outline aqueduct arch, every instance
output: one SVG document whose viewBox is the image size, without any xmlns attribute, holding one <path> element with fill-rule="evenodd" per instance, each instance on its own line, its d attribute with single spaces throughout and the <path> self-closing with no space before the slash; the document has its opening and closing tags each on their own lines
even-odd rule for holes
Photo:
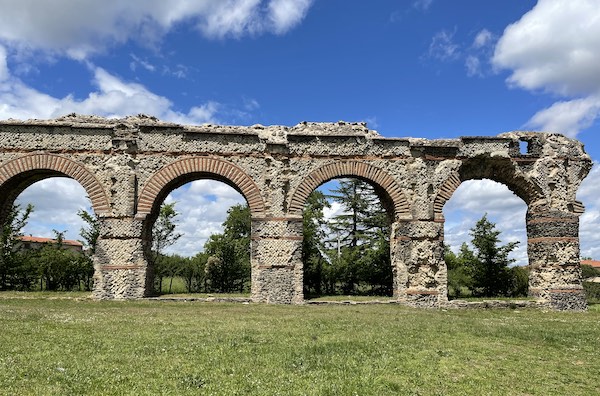
<svg viewBox="0 0 600 396">
<path fill-rule="evenodd" d="M 35 153 L 16 158 L 0 165 L 0 195 L 4 197 L 2 210 L 3 214 L 7 210 L 6 206 L 12 205 L 17 196 L 33 183 L 49 177 L 68 177 L 74 179 L 84 188 L 91 202 L 94 212 L 98 215 L 108 212 L 110 208 L 109 203 L 103 187 L 89 170 L 83 165 L 64 156 L 44 153 Z"/>
<path fill-rule="evenodd" d="M 230 184 L 246 197 L 252 212 L 252 299 L 259 302 L 302 303 L 302 208 L 309 193 L 319 185 L 333 178 L 347 176 L 360 178 L 375 184 L 388 199 L 388 206 L 394 218 L 390 243 L 396 301 L 411 305 L 437 307 L 446 305 L 447 276 L 443 255 L 443 206 L 463 180 L 487 178 L 504 183 L 528 204 L 527 223 L 531 294 L 555 309 L 585 309 L 585 300 L 580 280 L 578 222 L 584 206 L 576 200 L 577 189 L 591 168 L 591 160 L 578 141 L 556 134 L 525 132 L 512 132 L 493 137 L 469 137 L 441 140 L 384 138 L 361 123 L 302 123 L 293 127 L 271 126 L 185 126 L 164 122 L 142 115 L 120 119 L 70 115 L 55 120 L 5 121 L 0 123 L 0 206 L 5 209 L 28 184 L 47 177 L 62 175 L 76 179 L 87 192 L 101 224 L 100 237 L 96 248 L 94 297 L 102 299 L 140 298 L 148 293 L 151 275 L 144 254 L 144 231 L 166 193 L 184 182 L 200 178 L 213 178 Z M 529 145 L 526 154 L 519 149 L 522 141 Z"/>
</svg>

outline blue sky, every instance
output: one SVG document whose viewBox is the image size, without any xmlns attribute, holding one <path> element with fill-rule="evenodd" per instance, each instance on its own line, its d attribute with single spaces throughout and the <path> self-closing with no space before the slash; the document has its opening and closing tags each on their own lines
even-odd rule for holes
<svg viewBox="0 0 600 396">
<path fill-rule="evenodd" d="M 211 0 L 81 1 L 0 0 L 0 118 L 52 118 L 73 112 L 113 117 L 144 113 L 179 123 L 266 124 L 294 125 L 302 121 L 365 121 L 385 137 L 451 138 L 466 135 L 491 135 L 519 129 L 561 132 L 581 140 L 594 161 L 600 159 L 597 134 L 600 127 L 600 0 L 504 0 L 500 1 L 380 0 L 375 2 L 340 0 Z M 506 239 L 523 241 L 524 214 L 524 205 L 499 186 L 465 183 L 445 207 L 447 239 L 455 246 L 485 210 L 505 231 Z M 594 184 L 600 173 L 597 164 L 578 195 L 588 209 L 581 226 L 583 254 L 600 258 L 600 188 Z M 178 247 L 186 252 L 202 242 L 208 229 L 217 229 L 220 222 L 212 215 L 226 211 L 224 204 L 181 220 L 189 247 Z M 35 186 L 26 191 L 21 199 L 35 202 L 37 209 L 30 231 L 48 234 L 53 224 L 50 194 L 57 188 Z M 215 202 L 204 195 L 210 189 L 230 203 L 239 199 L 219 187 L 203 181 L 192 187 L 197 195 L 174 192 L 169 199 L 177 200 L 180 210 L 197 207 L 200 201 Z M 76 239 L 79 223 L 63 224 Z M 61 184 L 63 195 L 77 190 Z M 72 198 L 81 207 L 87 204 L 79 198 Z M 492 201 L 496 203 L 488 209 L 483 205 Z"/>
</svg>

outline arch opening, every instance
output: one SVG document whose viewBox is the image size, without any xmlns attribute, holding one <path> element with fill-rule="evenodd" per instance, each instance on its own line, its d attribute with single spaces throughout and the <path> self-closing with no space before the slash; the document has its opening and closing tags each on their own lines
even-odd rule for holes
<svg viewBox="0 0 600 396">
<path fill-rule="evenodd" d="M 528 293 L 528 267 L 526 217 L 527 203 L 504 184 L 487 178 L 462 181 L 455 189 L 443 207 L 444 231 L 444 257 L 448 271 L 448 299 L 469 297 L 526 297 Z"/>
<path fill-rule="evenodd" d="M 346 176 L 328 179 L 309 194 L 303 208 L 303 241 L 302 245 L 303 279 L 304 294 L 306 299 L 323 298 L 323 299 L 353 296 L 357 298 L 391 297 L 393 293 L 393 272 L 390 257 L 390 240 L 391 226 L 394 220 L 394 205 L 392 199 L 383 187 L 362 177 L 350 177 Z"/>
<path fill-rule="evenodd" d="M 250 250 L 251 214 L 247 199 L 232 181 L 221 176 L 204 172 L 195 172 L 179 176 L 167 183 L 157 195 L 154 203 L 144 222 L 143 237 L 146 257 L 152 281 L 153 294 L 192 294 L 205 297 L 207 293 L 215 295 L 223 295 L 248 298 L 251 282 Z M 167 232 L 172 225 L 172 232 Z"/>
<path fill-rule="evenodd" d="M 91 292 L 93 285 L 93 257 L 97 235 L 97 222 L 87 190 L 77 181 L 57 171 L 42 170 L 23 172 L 2 185 L 0 192 L 4 198 L 2 205 L 2 267 L 0 273 L 0 289 L 44 291 L 80 291 Z M 31 212 L 27 209 L 29 205 L 33 206 Z"/>
</svg>

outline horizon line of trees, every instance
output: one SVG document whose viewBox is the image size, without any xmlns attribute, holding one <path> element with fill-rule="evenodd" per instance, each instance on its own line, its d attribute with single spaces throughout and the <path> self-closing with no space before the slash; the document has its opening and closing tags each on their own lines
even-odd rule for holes
<svg viewBox="0 0 600 396">
<path fill-rule="evenodd" d="M 323 295 L 391 295 L 393 291 L 392 267 L 390 261 L 390 220 L 373 186 L 359 179 L 340 179 L 337 187 L 326 194 L 316 189 L 309 195 L 303 213 L 302 259 L 304 267 L 304 292 L 307 297 Z M 158 217 L 152 230 L 153 242 L 146 255 L 155 277 L 156 292 L 172 292 L 174 279 L 181 278 L 188 293 L 244 293 L 250 291 L 250 251 L 251 217 L 248 205 L 235 205 L 228 210 L 222 233 L 212 235 L 204 245 L 204 250 L 191 257 L 165 253 L 165 249 L 175 243 L 182 235 L 177 231 L 175 202 L 161 205 Z M 87 225 L 79 231 L 85 245 L 89 254 L 76 254 L 63 246 L 64 233 L 55 231 L 56 241 L 35 252 L 21 249 L 19 237 L 34 208 L 30 205 L 23 209 L 14 204 L 0 234 L 0 290 L 29 290 L 33 288 L 44 290 L 91 290 L 93 275 L 92 257 L 99 234 L 99 223 L 95 216 L 82 210 L 78 213 Z M 486 214 L 472 227 L 470 245 L 464 242 L 457 254 L 445 245 L 444 257 L 448 270 L 448 294 L 450 298 L 470 297 L 526 296 L 528 289 L 528 273 L 526 268 L 510 265 L 515 262 L 509 256 L 519 242 L 510 242 L 502 246 L 496 225 L 488 220 Z M 326 219 L 325 210 L 331 208 L 333 201 L 342 209 L 335 215 Z"/>
<path fill-rule="evenodd" d="M 82 228 L 80 234 L 83 239 L 82 243 L 88 248 L 87 252 L 75 252 L 63 244 L 65 232 L 54 231 L 56 240 L 44 244 L 40 249 L 25 249 L 21 239 L 23 235 L 22 231 L 35 208 L 30 203 L 22 211 L 20 205 L 12 206 L 0 231 L 0 290 L 11 290 L 26 291 L 32 289 L 54 291 L 86 290 L 91 291 L 93 284 L 93 276 L 94 272 L 92 258 L 98 234 L 98 223 L 95 217 L 82 210 L 77 213 L 86 222 L 87 226 Z"/>
</svg>

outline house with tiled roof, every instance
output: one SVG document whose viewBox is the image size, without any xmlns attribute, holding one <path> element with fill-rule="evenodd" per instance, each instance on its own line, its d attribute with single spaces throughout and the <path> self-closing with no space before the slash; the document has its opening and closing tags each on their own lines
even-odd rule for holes
<svg viewBox="0 0 600 396">
<path fill-rule="evenodd" d="M 598 260 L 581 260 L 581 265 L 585 265 L 590 266 L 600 271 L 600 261 Z M 589 282 L 600 283 L 600 277 L 594 277 L 590 278 L 584 279 L 584 281 Z"/>
<path fill-rule="evenodd" d="M 20 236 L 19 238 L 22 243 L 22 248 L 25 250 L 38 250 L 47 244 L 55 244 L 59 242 L 55 239 L 31 236 Z M 63 247 L 77 253 L 83 253 L 83 244 L 79 241 L 63 239 L 62 242 Z"/>
<path fill-rule="evenodd" d="M 596 268 L 600 270 L 600 260 L 581 260 L 581 265 L 588 265 L 592 267 Z"/>
</svg>

